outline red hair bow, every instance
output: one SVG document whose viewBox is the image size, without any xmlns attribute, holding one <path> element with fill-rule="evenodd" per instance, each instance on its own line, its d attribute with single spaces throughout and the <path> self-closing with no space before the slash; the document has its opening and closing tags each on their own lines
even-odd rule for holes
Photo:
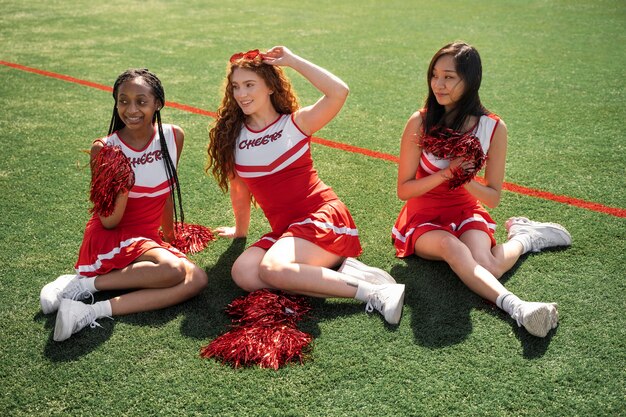
<svg viewBox="0 0 626 417">
<path fill-rule="evenodd" d="M 233 54 L 230 58 L 230 63 L 233 63 L 241 59 L 249 60 L 253 60 L 257 57 L 259 56 L 263 59 L 264 58 L 264 54 L 259 51 L 259 49 L 253 49 L 255 50 L 250 50 L 244 53 L 245 52 L 240 52 Z"/>
</svg>

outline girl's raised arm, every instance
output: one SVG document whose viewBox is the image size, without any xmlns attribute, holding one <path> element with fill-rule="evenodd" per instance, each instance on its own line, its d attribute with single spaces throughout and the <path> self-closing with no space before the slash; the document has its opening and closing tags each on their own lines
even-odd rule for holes
<svg viewBox="0 0 626 417">
<path fill-rule="evenodd" d="M 322 128 L 336 116 L 345 102 L 349 93 L 349 89 L 346 83 L 332 73 L 293 53 L 287 48 L 283 46 L 277 46 L 270 49 L 264 56 L 264 63 L 290 67 L 301 74 L 315 87 L 324 94 L 315 104 L 300 108 L 293 116 L 296 123 L 304 133 L 311 135 Z"/>
</svg>

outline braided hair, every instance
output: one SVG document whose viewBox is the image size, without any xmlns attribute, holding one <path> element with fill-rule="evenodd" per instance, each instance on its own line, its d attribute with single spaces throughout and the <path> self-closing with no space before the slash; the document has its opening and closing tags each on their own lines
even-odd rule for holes
<svg viewBox="0 0 626 417">
<path fill-rule="evenodd" d="M 170 194 L 172 198 L 174 210 L 174 221 L 178 223 L 178 215 L 176 202 L 178 202 L 178 211 L 180 215 L 180 222 L 184 223 L 184 216 L 181 193 L 176 168 L 169 152 L 163 131 L 160 110 L 165 104 L 165 93 L 161 82 L 157 76 L 146 68 L 141 69 L 129 69 L 119 75 L 114 84 L 112 93 L 115 101 L 111 120 L 108 135 L 125 127 L 126 126 L 117 112 L 118 96 L 119 87 L 125 82 L 140 77 L 150 87 L 155 97 L 160 103 L 160 108 L 156 110 L 151 123 L 157 123 L 161 149 L 165 166 L 166 174 L 170 188 Z"/>
</svg>

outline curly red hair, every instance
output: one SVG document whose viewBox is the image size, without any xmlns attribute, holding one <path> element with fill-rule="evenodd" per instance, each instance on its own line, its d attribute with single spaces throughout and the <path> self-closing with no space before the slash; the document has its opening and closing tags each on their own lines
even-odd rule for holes
<svg viewBox="0 0 626 417">
<path fill-rule="evenodd" d="M 228 64 L 223 88 L 224 96 L 217 112 L 217 116 L 209 131 L 208 159 L 205 171 L 212 174 L 216 179 L 220 187 L 224 192 L 228 191 L 228 181 L 234 174 L 234 165 L 235 143 L 245 120 L 245 115 L 235 100 L 231 81 L 234 70 L 238 68 L 245 69 L 253 72 L 259 76 L 273 93 L 270 97 L 271 102 L 275 110 L 280 114 L 290 114 L 299 109 L 298 99 L 288 78 L 280 67 L 266 64 L 262 62 L 261 55 L 252 60 L 243 58 Z"/>
</svg>

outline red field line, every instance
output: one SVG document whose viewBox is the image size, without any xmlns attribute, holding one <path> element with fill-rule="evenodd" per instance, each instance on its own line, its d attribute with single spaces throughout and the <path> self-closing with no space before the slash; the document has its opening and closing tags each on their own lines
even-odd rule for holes
<svg viewBox="0 0 626 417">
<path fill-rule="evenodd" d="M 584 200 L 530 188 L 511 183 L 505 182 L 502 188 L 508 191 L 561 203 L 622 218 L 626 218 L 626 209 L 606 206 L 601 204 Z M 65 75 L 26 66 L 6 61 L 0 60 L 1 65 L 28 72 L 94 88 L 109 92 L 113 92 L 111 87 Z M 312 137 L 312 141 L 325 146 L 353 153 L 361 154 L 370 157 L 397 163 L 398 157 L 388 154 L 316 137 Z M 171 101 L 168 101 L 166 105 L 180 110 L 215 118 L 217 113 Z"/>
</svg>

